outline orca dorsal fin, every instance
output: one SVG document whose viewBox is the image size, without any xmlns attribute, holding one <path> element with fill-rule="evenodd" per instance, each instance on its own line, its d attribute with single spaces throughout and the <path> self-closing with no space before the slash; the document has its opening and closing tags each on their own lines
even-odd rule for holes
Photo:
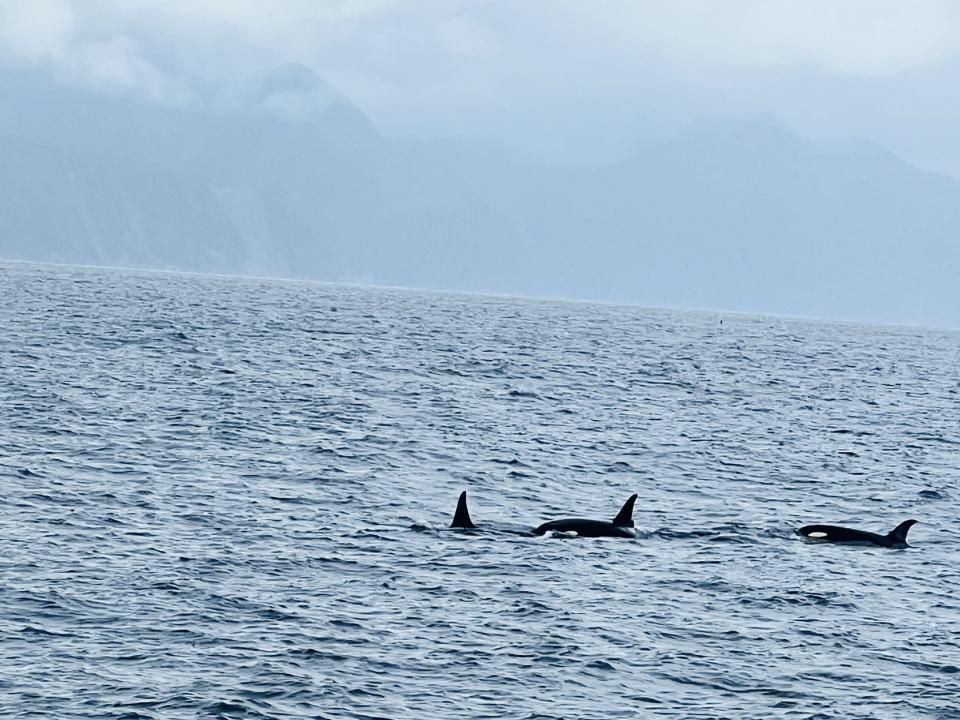
<svg viewBox="0 0 960 720">
<path fill-rule="evenodd" d="M 450 527 L 457 528 L 472 529 L 476 527 L 470 517 L 467 505 L 466 491 L 462 491 L 460 495 L 454 517 Z"/>
<path fill-rule="evenodd" d="M 632 518 L 634 506 L 634 504 L 638 496 L 637 494 L 633 494 L 625 503 L 617 515 L 612 522 L 613 525 L 625 527 L 634 527 L 634 523 Z"/>
<path fill-rule="evenodd" d="M 888 538 L 892 541 L 900 543 L 906 544 L 907 534 L 910 529 L 918 521 L 910 519 L 903 522 L 888 534 Z"/>
</svg>

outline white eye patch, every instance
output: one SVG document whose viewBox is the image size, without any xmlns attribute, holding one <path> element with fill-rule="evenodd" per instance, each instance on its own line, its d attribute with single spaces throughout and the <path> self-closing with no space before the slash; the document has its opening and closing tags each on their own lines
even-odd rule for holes
<svg viewBox="0 0 960 720">
<path fill-rule="evenodd" d="M 825 532 L 818 531 L 812 532 L 807 535 L 807 537 L 812 538 L 825 538 L 829 535 Z"/>
</svg>

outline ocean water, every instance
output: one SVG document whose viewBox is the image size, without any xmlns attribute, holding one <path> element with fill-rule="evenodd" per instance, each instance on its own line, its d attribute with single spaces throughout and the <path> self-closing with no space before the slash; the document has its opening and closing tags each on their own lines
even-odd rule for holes
<svg viewBox="0 0 960 720">
<path fill-rule="evenodd" d="M 877 718 L 960 718 L 960 569 L 957 534 L 960 457 L 960 333 L 305 283 L 0 263 L 0 716 L 15 718 Z M 610 518 L 635 491 L 637 540 L 543 537 L 496 531 L 568 516 Z M 909 516 L 919 520 L 907 550 L 813 544 L 797 538 L 793 528 L 813 522 L 841 523 L 884 533 Z M 491 531 L 446 530 L 462 489 L 468 489 L 474 521 Z"/>
</svg>

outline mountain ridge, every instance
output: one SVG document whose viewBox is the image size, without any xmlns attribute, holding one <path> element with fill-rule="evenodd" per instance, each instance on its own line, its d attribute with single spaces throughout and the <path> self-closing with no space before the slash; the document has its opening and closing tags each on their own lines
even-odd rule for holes
<svg viewBox="0 0 960 720">
<path fill-rule="evenodd" d="M 952 308 L 953 278 L 960 267 L 960 181 L 915 167 L 870 141 L 814 143 L 767 119 L 706 120 L 672 140 L 641 144 L 629 158 L 593 168 L 555 166 L 466 142 L 388 140 L 357 107 L 309 70 L 293 67 L 265 79 L 259 99 L 282 96 L 299 99 L 284 110 L 255 104 L 229 109 L 173 109 L 0 72 L 0 214 L 0 254 L 9 258 L 287 276 L 329 280 L 361 277 L 376 283 L 541 295 L 566 295 L 606 301 L 910 322 L 923 316 L 960 322 Z"/>
</svg>

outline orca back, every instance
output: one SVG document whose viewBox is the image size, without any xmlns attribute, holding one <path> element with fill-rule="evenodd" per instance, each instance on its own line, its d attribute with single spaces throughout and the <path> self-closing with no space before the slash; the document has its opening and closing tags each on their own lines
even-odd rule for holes
<svg viewBox="0 0 960 720">
<path fill-rule="evenodd" d="M 885 544 L 885 536 L 865 531 L 840 526 L 817 524 L 800 528 L 797 533 L 811 539 L 830 542 L 867 543 L 879 545 Z"/>
<path fill-rule="evenodd" d="M 907 520 L 885 535 L 845 527 L 828 525 L 811 525 L 800 528 L 797 533 L 810 539 L 830 542 L 853 543 L 867 543 L 883 547 L 904 548 L 908 546 L 906 541 L 908 530 L 917 522 L 913 520 Z"/>
<path fill-rule="evenodd" d="M 625 503 L 617 515 L 612 521 L 613 525 L 624 527 L 634 527 L 634 523 L 632 517 L 635 502 L 638 496 L 637 494 L 633 494 Z"/>
<path fill-rule="evenodd" d="M 543 535 L 550 531 L 562 533 L 570 533 L 580 537 L 589 537 L 593 538 L 602 537 L 635 538 L 635 533 L 631 527 L 606 521 L 581 518 L 568 518 L 546 522 L 534 529 L 533 533 L 537 535 Z"/>
<path fill-rule="evenodd" d="M 893 545 L 903 546 L 907 546 L 907 534 L 911 527 L 918 521 L 911 519 L 909 519 L 900 524 L 888 534 L 888 538 Z"/>
<path fill-rule="evenodd" d="M 477 528 L 470 516 L 467 504 L 466 491 L 462 491 L 459 497 L 457 506 L 453 520 L 450 526 L 451 528 L 472 529 Z"/>
</svg>

